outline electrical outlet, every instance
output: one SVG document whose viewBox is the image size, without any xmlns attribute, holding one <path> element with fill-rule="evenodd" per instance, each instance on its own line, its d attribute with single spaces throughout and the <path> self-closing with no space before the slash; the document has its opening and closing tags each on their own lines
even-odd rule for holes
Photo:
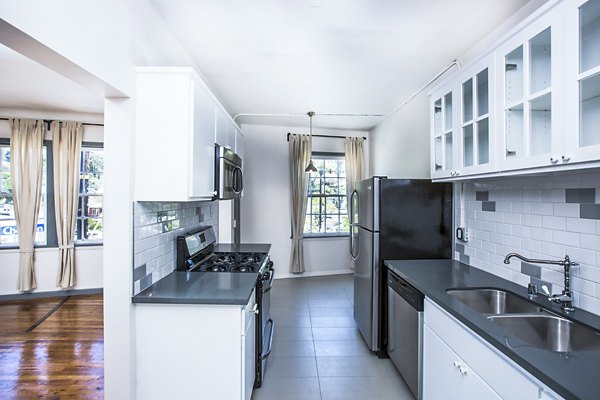
<svg viewBox="0 0 600 400">
<path fill-rule="evenodd" d="M 469 235 L 468 228 L 462 227 L 458 227 L 456 231 L 456 238 L 461 241 L 466 242 L 470 241 L 469 240 Z"/>
</svg>

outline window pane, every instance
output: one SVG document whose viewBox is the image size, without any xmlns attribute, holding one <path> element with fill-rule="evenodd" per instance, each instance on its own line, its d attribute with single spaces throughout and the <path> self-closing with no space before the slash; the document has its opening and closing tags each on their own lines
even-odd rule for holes
<svg viewBox="0 0 600 400">
<path fill-rule="evenodd" d="M 328 157 L 320 155 L 313 155 L 312 158 L 315 166 L 319 171 L 310 175 L 308 191 L 309 197 L 304 232 L 307 234 L 336 234 L 349 232 L 346 198 L 345 163 L 344 157 L 336 156 Z"/>
<path fill-rule="evenodd" d="M 80 194 L 78 206 L 78 217 L 76 235 L 76 240 L 102 240 L 103 190 L 103 149 L 95 149 L 85 148 L 81 150 L 80 171 L 80 185 L 79 190 Z"/>
<path fill-rule="evenodd" d="M 12 194 L 11 169 L 10 166 L 10 145 L 2 145 L 0 148 L 0 237 L 0 245 L 14 246 L 18 245 L 18 233 L 16 221 L 14 213 L 14 204 Z M 47 188 L 47 167 L 46 148 L 44 145 L 43 152 L 42 196 L 38 215 L 37 230 L 35 237 L 35 245 L 46 245 L 46 220 L 47 208 L 46 204 Z"/>
</svg>

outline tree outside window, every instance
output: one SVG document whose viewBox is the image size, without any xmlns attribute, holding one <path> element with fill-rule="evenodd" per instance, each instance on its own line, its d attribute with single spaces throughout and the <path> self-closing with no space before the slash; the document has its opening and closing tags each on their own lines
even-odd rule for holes
<svg viewBox="0 0 600 400">
<path fill-rule="evenodd" d="M 311 173 L 309 179 L 306 217 L 304 231 L 304 236 L 332 236 L 347 235 L 349 231 L 349 223 L 347 211 L 345 160 L 343 154 L 325 154 L 313 153 L 312 157 L 317 173 Z"/>
</svg>

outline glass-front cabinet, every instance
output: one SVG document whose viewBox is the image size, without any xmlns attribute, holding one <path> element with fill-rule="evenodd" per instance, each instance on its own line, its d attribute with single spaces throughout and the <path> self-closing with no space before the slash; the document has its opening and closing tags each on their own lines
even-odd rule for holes
<svg viewBox="0 0 600 400">
<path fill-rule="evenodd" d="M 567 47 L 566 56 L 570 61 L 566 69 L 566 78 L 565 93 L 567 101 L 566 107 L 567 111 L 565 137 L 565 151 L 563 157 L 568 158 L 568 162 L 573 162 L 595 161 L 600 159 L 600 0 L 574 0 L 568 10 L 566 39 Z"/>
<path fill-rule="evenodd" d="M 555 165 L 559 162 L 563 145 L 562 118 L 564 114 L 562 105 L 563 100 L 561 93 L 563 60 L 562 27 L 558 13 L 554 12 L 534 22 L 502 46 L 497 52 L 497 75 L 500 80 L 498 97 L 501 104 L 498 110 L 500 139 L 497 152 L 499 169 L 505 170 Z"/>
<path fill-rule="evenodd" d="M 432 179 L 436 179 L 450 177 L 456 175 L 455 160 L 455 147 L 456 139 L 455 124 L 456 116 L 454 91 L 450 85 L 431 95 L 431 129 L 432 133 L 431 164 L 431 173 Z"/>
<path fill-rule="evenodd" d="M 493 57 L 488 57 L 483 61 L 470 68 L 466 73 L 462 75 L 460 91 L 461 95 L 460 126 L 460 162 L 457 168 L 461 176 L 493 171 L 494 167 L 493 140 L 495 130 L 494 121 L 494 87 L 493 72 L 494 66 Z"/>
</svg>

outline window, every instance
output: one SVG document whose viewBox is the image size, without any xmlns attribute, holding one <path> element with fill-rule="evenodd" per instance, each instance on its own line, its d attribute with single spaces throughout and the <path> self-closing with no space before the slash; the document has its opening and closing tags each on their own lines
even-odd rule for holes
<svg viewBox="0 0 600 400">
<path fill-rule="evenodd" d="M 12 192 L 11 172 L 10 161 L 10 146 L 4 143 L 0 145 L 0 171 L 1 175 L 0 184 L 0 246 L 18 246 L 18 234 L 14 211 L 14 206 Z M 35 242 L 36 245 L 45 245 L 47 242 L 47 174 L 47 146 L 45 143 L 43 151 L 43 167 L 42 196 L 38 218 L 37 230 Z"/>
<path fill-rule="evenodd" d="M 345 161 L 343 154 L 335 153 L 313 153 L 312 158 L 318 172 L 310 174 L 308 189 L 307 210 L 304 231 L 305 236 L 334 236 L 347 235 L 349 231 L 349 222 L 347 212 Z"/>
<path fill-rule="evenodd" d="M 83 147 L 81 152 L 80 171 L 80 184 L 78 208 L 76 232 L 76 240 L 83 242 L 95 242 L 102 241 L 103 235 L 103 149 L 99 148 Z"/>
</svg>

